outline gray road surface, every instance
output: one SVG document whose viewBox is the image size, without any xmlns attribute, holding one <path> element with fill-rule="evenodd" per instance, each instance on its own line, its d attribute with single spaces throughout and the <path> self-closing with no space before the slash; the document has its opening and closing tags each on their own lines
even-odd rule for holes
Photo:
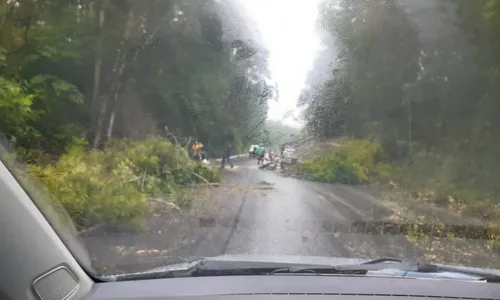
<svg viewBox="0 0 500 300">
<path fill-rule="evenodd" d="M 228 254 L 357 257 L 371 258 L 384 256 L 405 257 L 421 257 L 403 236 L 392 236 L 377 234 L 367 234 L 367 228 L 355 228 L 351 223 L 357 221 L 376 221 L 387 220 L 390 213 L 379 200 L 360 190 L 349 186 L 326 184 L 305 181 L 280 175 L 279 171 L 259 170 L 255 160 L 244 158 L 235 162 L 235 169 L 224 169 L 222 186 L 211 190 L 211 194 L 200 194 L 194 208 L 188 213 L 155 214 L 148 219 L 148 231 L 132 233 L 114 232 L 105 227 L 85 235 L 84 239 L 96 269 L 112 273 L 140 271 L 182 260 Z"/>
<path fill-rule="evenodd" d="M 237 162 L 235 168 L 223 171 L 226 184 L 232 184 L 247 187 L 227 201 L 233 205 L 237 203 L 238 209 L 234 211 L 234 221 L 211 224 L 213 229 L 208 238 L 194 249 L 194 254 L 200 256 L 210 256 L 227 254 L 274 255 L 333 256 L 338 257 L 370 257 L 410 255 L 416 255 L 403 237 L 375 235 L 364 232 L 349 233 L 348 227 L 339 230 L 339 226 L 347 226 L 354 221 L 377 221 L 388 220 L 390 211 L 378 200 L 367 193 L 349 186 L 318 183 L 305 181 L 289 177 L 282 177 L 278 171 L 259 170 L 254 160 L 243 159 Z"/>
</svg>

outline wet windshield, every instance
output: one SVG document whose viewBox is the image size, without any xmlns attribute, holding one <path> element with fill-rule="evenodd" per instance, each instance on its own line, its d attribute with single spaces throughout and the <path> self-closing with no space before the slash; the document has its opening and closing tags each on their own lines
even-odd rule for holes
<svg viewBox="0 0 500 300">
<path fill-rule="evenodd" d="M 158 0 L 9 0 L 0 2 L 0 156 L 58 232 L 68 232 L 85 247 L 92 266 L 83 266 L 96 275 L 137 272 L 203 257 L 230 255 L 273 257 L 375 258 L 390 257 L 500 270 L 500 142 L 497 137 L 500 126 L 500 2 L 492 0 Z M 84 253 L 74 252 L 82 263 Z"/>
</svg>

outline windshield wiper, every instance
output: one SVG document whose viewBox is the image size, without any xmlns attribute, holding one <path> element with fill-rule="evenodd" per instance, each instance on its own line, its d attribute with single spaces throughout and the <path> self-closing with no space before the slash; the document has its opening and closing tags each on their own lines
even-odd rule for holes
<svg viewBox="0 0 500 300">
<path fill-rule="evenodd" d="M 442 273 L 444 272 L 455 273 L 479 277 L 478 280 L 482 280 L 488 282 L 500 283 L 500 276 L 492 273 L 469 269 L 465 268 L 451 267 L 416 261 L 390 258 L 381 258 L 360 264 L 348 265 L 338 265 L 333 267 L 337 270 L 342 272 L 355 271 L 378 271 L 386 269 L 396 269 L 409 272 L 426 273 Z"/>
<path fill-rule="evenodd" d="M 422 262 L 389 258 L 382 258 L 358 264 L 340 265 L 317 265 L 295 264 L 262 262 L 244 261 L 221 261 L 205 259 L 193 262 L 178 268 L 170 266 L 146 272 L 113 276 L 112 279 L 108 277 L 106 281 L 113 280 L 114 281 L 167 278 L 184 277 L 222 276 L 263 275 L 294 274 L 329 275 L 365 275 L 371 271 L 380 271 L 388 269 L 395 269 L 407 272 L 426 273 L 441 273 L 445 272 L 462 274 L 476 277 L 487 282 L 491 282 L 500 283 L 500 276 L 492 273 L 485 272 L 467 269 L 436 265 Z"/>
<path fill-rule="evenodd" d="M 247 275 L 262 275 L 285 274 L 294 274 L 292 273 L 303 274 L 307 273 L 314 274 L 347 274 L 351 275 L 356 274 L 360 274 L 364 275 L 368 271 L 358 270 L 339 270 L 329 265 L 317 265 L 299 264 L 279 263 L 265 262 L 243 261 L 213 261 L 207 260 L 198 265 L 191 275 L 194 276 L 224 276 Z"/>
<path fill-rule="evenodd" d="M 133 280 L 154 279 L 167 278 L 190 277 L 220 276 L 267 275 L 291 273 L 303 274 L 305 273 L 320 274 L 347 274 L 351 275 L 358 274 L 364 275 L 368 271 L 360 270 L 338 270 L 331 266 L 327 265 L 311 265 L 299 264 L 277 263 L 264 262 L 242 261 L 213 261 L 208 259 L 204 259 L 190 263 L 181 267 L 176 267 L 168 266 L 144 272 L 135 273 L 111 276 L 104 276 L 100 278 L 103 281 L 118 281 Z"/>
<path fill-rule="evenodd" d="M 489 282 L 500 283 L 500 276 L 496 274 L 478 270 L 437 265 L 423 262 L 390 258 L 382 258 L 358 264 L 342 265 L 303 265 L 291 264 L 293 265 L 270 263 L 242 262 L 227 262 L 207 261 L 206 264 L 200 264 L 196 270 L 191 274 L 194 276 L 216 276 L 239 275 L 262 275 L 285 274 L 311 274 L 320 275 L 324 274 L 345 275 L 365 275 L 372 271 L 379 271 L 389 269 L 396 269 L 407 272 L 424 273 L 454 273 L 472 276 L 484 281 Z"/>
</svg>

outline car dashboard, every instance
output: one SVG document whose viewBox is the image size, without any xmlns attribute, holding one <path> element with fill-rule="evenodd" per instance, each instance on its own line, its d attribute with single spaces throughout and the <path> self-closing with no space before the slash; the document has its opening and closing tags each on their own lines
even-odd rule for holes
<svg viewBox="0 0 500 300">
<path fill-rule="evenodd" d="M 89 299 L 97 300 L 126 299 L 146 299 L 150 300 L 171 299 L 205 299 L 209 300 L 224 299 L 291 299 L 351 299 L 364 300 L 387 299 L 395 300 L 410 299 L 418 300 L 423 299 L 438 299 L 495 300 L 500 299 L 500 284 L 480 281 L 474 281 L 423 279 L 416 279 L 405 277 L 381 277 L 314 275 L 270 275 L 266 276 L 230 276 L 162 279 L 99 283 L 95 285 L 89 295 Z"/>
</svg>

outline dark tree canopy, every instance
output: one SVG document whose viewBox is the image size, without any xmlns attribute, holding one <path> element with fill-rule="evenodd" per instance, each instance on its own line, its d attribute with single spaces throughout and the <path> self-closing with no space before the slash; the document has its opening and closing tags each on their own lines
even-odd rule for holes
<svg viewBox="0 0 500 300">
<path fill-rule="evenodd" d="M 149 135 L 164 135 L 165 125 L 176 135 L 200 140 L 211 153 L 222 151 L 222 141 L 229 140 L 240 148 L 246 147 L 250 133 L 267 114 L 267 101 L 274 96 L 264 79 L 267 75 L 266 65 L 261 62 L 267 54 L 247 41 L 224 39 L 224 24 L 220 18 L 217 3 L 213 1 L 153 0 L 139 1 L 83 0 L 64 1 L 58 0 L 32 1 L 5 1 L 0 6 L 0 102 L 0 131 L 15 142 L 19 151 L 42 153 L 56 157 L 72 146 L 102 147 L 108 140 L 125 138 L 139 140 Z"/>
</svg>

